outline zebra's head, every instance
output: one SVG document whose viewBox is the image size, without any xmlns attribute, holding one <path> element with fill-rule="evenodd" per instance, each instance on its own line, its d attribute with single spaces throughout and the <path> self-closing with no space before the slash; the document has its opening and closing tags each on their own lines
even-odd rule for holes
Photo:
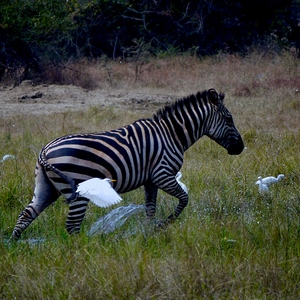
<svg viewBox="0 0 300 300">
<path fill-rule="evenodd" d="M 242 139 L 239 133 L 234 124 L 232 116 L 228 109 L 224 106 L 223 102 L 225 95 L 221 93 L 219 94 L 213 89 L 209 89 L 207 92 L 207 97 L 208 103 L 211 107 L 207 131 L 206 135 L 213 140 L 226 149 L 230 155 L 237 155 L 241 153 L 244 148 L 244 144 Z"/>
</svg>

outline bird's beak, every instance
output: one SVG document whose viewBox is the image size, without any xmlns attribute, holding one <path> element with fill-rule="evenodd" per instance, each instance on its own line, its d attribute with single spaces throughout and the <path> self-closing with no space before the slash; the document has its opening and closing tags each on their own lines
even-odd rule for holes
<svg viewBox="0 0 300 300">
<path fill-rule="evenodd" d="M 111 180 L 112 182 L 116 182 L 116 180 L 112 179 Z"/>
</svg>

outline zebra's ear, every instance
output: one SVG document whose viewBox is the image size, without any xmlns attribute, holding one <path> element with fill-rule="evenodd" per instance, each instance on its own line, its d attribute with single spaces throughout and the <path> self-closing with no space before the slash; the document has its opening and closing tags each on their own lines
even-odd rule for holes
<svg viewBox="0 0 300 300">
<path fill-rule="evenodd" d="M 220 101 L 219 96 L 215 89 L 212 88 L 208 90 L 208 97 L 209 101 L 215 105 L 217 105 L 217 107 Z"/>
</svg>

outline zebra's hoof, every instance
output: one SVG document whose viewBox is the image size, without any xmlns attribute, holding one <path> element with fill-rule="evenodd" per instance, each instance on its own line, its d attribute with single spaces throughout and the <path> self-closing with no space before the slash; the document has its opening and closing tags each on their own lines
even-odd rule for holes
<svg viewBox="0 0 300 300">
<path fill-rule="evenodd" d="M 162 229 L 166 228 L 168 224 L 169 225 L 170 224 L 170 220 L 166 219 L 168 220 L 155 220 L 155 229 L 159 230 Z"/>
<path fill-rule="evenodd" d="M 9 240 L 13 242 L 18 241 L 20 238 L 21 234 L 17 232 L 13 232 L 12 235 L 11 235 Z"/>
</svg>

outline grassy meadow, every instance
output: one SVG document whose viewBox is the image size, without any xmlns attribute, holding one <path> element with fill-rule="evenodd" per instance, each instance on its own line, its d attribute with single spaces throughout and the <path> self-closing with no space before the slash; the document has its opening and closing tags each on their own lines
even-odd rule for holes
<svg viewBox="0 0 300 300">
<path fill-rule="evenodd" d="M 90 132 L 116 128 L 139 118 L 152 116 L 156 109 L 128 111 L 111 108 L 93 107 L 83 112 L 60 113 L 49 116 L 17 116 L 0 120 L 0 157 L 9 153 L 17 158 L 0 164 L 0 299 L 300 299 L 300 91 L 300 61 L 289 52 L 279 55 L 267 53 L 254 53 L 243 58 L 231 55 L 219 55 L 214 57 L 199 59 L 187 56 L 155 59 L 139 63 L 99 61 L 92 64 L 83 61 L 85 73 L 71 73 L 70 69 L 80 68 L 79 63 L 74 63 L 60 75 L 64 84 L 76 84 L 86 88 L 120 90 L 125 89 L 152 91 L 182 96 L 213 87 L 226 94 L 225 103 L 233 115 L 235 123 L 244 140 L 246 148 L 240 156 L 229 156 L 225 150 L 205 136 L 186 152 L 182 180 L 189 189 L 189 204 L 178 220 L 163 230 L 156 230 L 152 224 L 148 224 L 143 213 L 131 217 L 123 226 L 112 233 L 87 236 L 88 230 L 95 221 L 115 207 L 103 209 L 90 204 L 80 234 L 69 237 L 64 226 L 69 209 L 62 198 L 41 214 L 23 234 L 19 242 L 9 242 L 9 238 L 19 214 L 31 200 L 34 183 L 34 169 L 38 152 L 45 143 L 61 135 L 76 132 Z M 258 176 L 276 176 L 282 172 L 288 178 L 271 187 L 268 196 L 259 195 L 255 182 Z M 157 213 L 157 219 L 163 219 L 173 210 L 177 200 L 159 191 Z M 120 205 L 143 204 L 143 189 L 121 195 L 124 200 Z"/>
</svg>

